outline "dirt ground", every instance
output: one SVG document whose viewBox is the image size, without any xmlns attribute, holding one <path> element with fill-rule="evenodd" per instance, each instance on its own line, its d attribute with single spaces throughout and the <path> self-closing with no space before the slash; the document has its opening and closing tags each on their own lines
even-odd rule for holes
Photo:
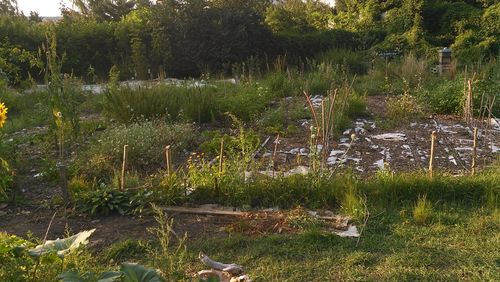
<svg viewBox="0 0 500 282">
<path fill-rule="evenodd" d="M 431 139 L 431 133 L 436 130 L 435 155 L 433 165 L 436 171 L 446 172 L 455 175 L 470 174 L 473 150 L 473 126 L 478 127 L 477 164 L 477 170 L 484 169 L 500 156 L 500 127 L 495 124 L 485 131 L 485 123 L 478 120 L 473 121 L 473 125 L 467 126 L 461 117 L 447 115 L 431 116 L 421 119 L 388 127 L 383 124 L 386 111 L 386 96 L 369 96 L 367 109 L 370 116 L 355 120 L 352 126 L 343 132 L 342 136 L 336 140 L 331 140 L 328 152 L 323 152 L 322 144 L 318 149 L 320 154 L 326 154 L 328 167 L 339 170 L 350 168 L 359 175 L 369 177 L 381 169 L 389 169 L 395 172 L 428 171 L 430 155 Z M 310 133 L 309 128 L 313 123 L 309 120 L 304 120 L 299 123 L 303 132 L 298 136 L 288 138 L 280 136 L 277 147 L 274 136 L 261 153 L 261 157 L 271 159 L 276 147 L 276 160 L 284 170 L 291 169 L 298 165 L 307 166 L 309 162 L 310 144 Z"/>
<path fill-rule="evenodd" d="M 370 116 L 355 121 L 350 129 L 346 130 L 339 139 L 333 141 L 327 153 L 329 167 L 342 169 L 350 167 L 360 175 L 369 177 L 384 167 L 394 171 L 407 171 L 426 170 L 429 162 L 431 131 L 437 131 L 434 166 L 436 170 L 457 174 L 469 174 L 472 157 L 472 132 L 459 117 L 449 116 L 435 116 L 385 129 L 377 125 L 384 117 L 386 109 L 386 96 L 368 96 L 368 110 Z M 16 148 L 22 152 L 25 165 L 20 166 L 23 170 L 18 171 L 18 181 L 15 186 L 23 200 L 17 205 L 0 205 L 0 232 L 6 232 L 25 237 L 29 231 L 39 238 L 43 238 L 53 215 L 56 213 L 48 234 L 49 239 L 65 236 L 66 229 L 73 233 L 94 228 L 98 229 L 93 235 L 92 246 L 97 249 L 128 238 L 146 239 L 151 236 L 146 230 L 156 225 L 154 218 L 150 215 L 139 217 L 111 215 L 96 218 L 77 214 L 73 211 L 57 210 L 50 209 L 54 196 L 60 194 L 57 184 L 48 182 L 38 175 L 41 170 L 40 154 L 38 146 L 31 141 Z M 228 217 L 195 215 L 174 213 L 168 215 L 174 218 L 174 227 L 178 235 L 187 232 L 190 239 L 198 239 L 207 236 L 227 236 L 226 227 L 237 222 L 237 218 Z M 281 169 L 292 169 L 300 165 L 308 165 L 310 128 L 311 121 L 299 121 L 302 134 L 289 138 L 281 138 L 277 147 L 277 158 Z M 479 170 L 483 169 L 499 158 L 500 134 L 500 127 L 494 127 L 489 131 L 486 140 L 483 136 L 486 132 L 480 131 L 477 154 Z M 270 141 L 259 154 L 259 158 L 270 158 L 275 148 L 273 136 Z M 35 136 L 46 129 L 36 128 L 24 132 L 25 137 Z M 351 137 L 354 132 L 356 137 L 351 143 Z M 305 173 L 303 168 L 295 173 Z M 480 126 L 481 122 L 475 121 Z"/>
</svg>

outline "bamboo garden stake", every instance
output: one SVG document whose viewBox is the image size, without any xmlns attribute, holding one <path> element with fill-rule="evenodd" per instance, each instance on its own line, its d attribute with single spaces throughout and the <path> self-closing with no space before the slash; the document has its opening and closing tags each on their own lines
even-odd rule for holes
<svg viewBox="0 0 500 282">
<path fill-rule="evenodd" d="M 128 145 L 124 145 L 123 152 L 122 170 L 121 171 L 120 189 L 121 190 L 123 191 L 125 187 L 125 172 L 127 160 L 127 153 Z"/>
<path fill-rule="evenodd" d="M 433 167 L 434 151 L 436 136 L 436 131 L 432 131 L 431 136 L 431 149 L 429 163 L 429 177 L 432 178 L 433 176 Z"/>
<path fill-rule="evenodd" d="M 473 150 L 472 155 L 471 172 L 472 176 L 476 175 L 475 174 L 476 166 L 477 146 L 477 141 L 478 129 L 476 128 L 474 128 L 473 137 Z"/>
<path fill-rule="evenodd" d="M 169 145 L 168 144 L 165 148 L 166 168 L 167 166 L 167 175 L 170 176 L 171 172 L 171 154 L 170 150 L 171 146 Z"/>
<path fill-rule="evenodd" d="M 225 139 L 221 138 L 221 142 L 219 158 L 219 178 L 222 174 L 223 170 L 223 156 L 224 144 L 224 140 Z"/>
<path fill-rule="evenodd" d="M 275 140 L 275 144 L 273 153 L 272 158 L 272 176 L 274 179 L 275 173 L 275 167 L 276 155 L 279 142 L 280 135 L 278 133 L 277 136 Z"/>
</svg>

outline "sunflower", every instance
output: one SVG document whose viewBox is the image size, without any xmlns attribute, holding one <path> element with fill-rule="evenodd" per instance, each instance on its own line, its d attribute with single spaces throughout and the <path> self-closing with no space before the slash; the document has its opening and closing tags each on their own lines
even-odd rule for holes
<svg viewBox="0 0 500 282">
<path fill-rule="evenodd" d="M 0 102 L 0 127 L 1 129 L 4 125 L 6 121 L 7 117 L 8 108 L 6 107 L 4 103 Z"/>
</svg>

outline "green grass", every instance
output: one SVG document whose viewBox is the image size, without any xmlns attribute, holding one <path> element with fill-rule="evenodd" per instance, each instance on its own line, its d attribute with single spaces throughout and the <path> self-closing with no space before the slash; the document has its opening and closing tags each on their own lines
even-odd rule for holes
<svg viewBox="0 0 500 282">
<path fill-rule="evenodd" d="M 451 280 L 494 281 L 500 278 L 499 260 L 500 246 L 500 216 L 498 212 L 491 213 L 478 209 L 460 208 L 443 208 L 438 214 L 438 218 L 428 226 L 417 225 L 408 218 L 389 211 L 370 219 L 358 246 L 355 239 L 341 238 L 335 235 L 311 231 L 290 235 L 273 235 L 258 237 L 250 237 L 234 233 L 230 238 L 201 240 L 188 246 L 193 256 L 198 250 L 203 250 L 216 260 L 241 264 L 247 269 L 250 276 L 256 281 L 366 281 Z M 446 222 L 445 218 L 456 218 L 451 222 Z"/>
<path fill-rule="evenodd" d="M 273 234 L 260 236 L 231 233 L 227 236 L 213 236 L 208 233 L 187 241 L 187 253 L 171 257 L 182 271 L 197 271 L 205 268 L 197 259 L 198 252 L 203 251 L 215 260 L 243 265 L 247 272 L 254 281 L 455 281 L 497 281 L 500 277 L 500 212 L 496 209 L 446 203 L 436 205 L 434 215 L 427 225 L 423 226 L 414 221 L 407 211 L 412 209 L 412 205 L 401 205 L 397 208 L 372 207 L 371 215 L 360 240 L 340 237 L 331 233 L 318 231 L 314 226 L 294 234 Z M 114 244 L 102 250 L 76 252 L 65 261 L 64 270 L 76 269 L 81 272 L 117 269 L 117 264 L 124 261 L 136 262 L 149 266 L 157 265 L 161 258 L 149 255 L 160 247 L 158 239 L 153 239 L 147 242 L 128 239 Z M 12 257 L 13 253 L 0 251 L 0 277 L 20 278 L 31 277 L 32 268 L 25 269 L 24 265 L 31 267 L 35 264 L 33 260 L 21 257 Z M 40 266 L 41 270 L 34 281 L 54 281 L 62 266 L 59 260 L 51 260 L 47 258 Z M 11 248 L 16 244 L 10 237 L 0 233 L 0 246 Z"/>
</svg>

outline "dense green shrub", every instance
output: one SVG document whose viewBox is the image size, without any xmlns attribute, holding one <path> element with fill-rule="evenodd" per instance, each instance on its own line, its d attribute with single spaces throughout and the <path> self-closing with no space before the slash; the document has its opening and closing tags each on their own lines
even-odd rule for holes
<svg viewBox="0 0 500 282">
<path fill-rule="evenodd" d="M 364 51 L 355 51 L 347 49 L 332 49 L 321 54 L 318 60 L 322 62 L 329 63 L 335 65 L 340 65 L 344 67 L 348 71 L 353 74 L 362 75 L 368 73 L 369 59 Z"/>
<path fill-rule="evenodd" d="M 212 120 L 217 113 L 215 106 L 215 93 L 217 89 L 211 86 L 196 86 L 187 84 L 183 86 L 160 85 L 149 87 L 140 87 L 135 89 L 130 87 L 110 88 L 106 93 L 105 109 L 108 115 L 114 119 L 122 123 L 128 123 L 143 120 L 160 119 L 173 121 L 182 120 L 200 122 L 208 122 Z"/>
<path fill-rule="evenodd" d="M 177 154 L 189 146 L 194 139 L 194 130 L 192 126 L 188 124 L 168 124 L 164 122 L 155 121 L 142 122 L 116 126 L 107 130 L 101 134 L 97 135 L 78 165 L 82 173 L 90 178 L 104 179 L 108 179 L 114 174 L 114 170 L 120 167 L 124 145 L 128 145 L 128 169 L 133 170 L 153 170 L 159 167 L 163 163 L 164 157 L 164 146 L 171 145 L 175 154 Z"/>
<path fill-rule="evenodd" d="M 256 117 L 260 113 L 264 111 L 268 107 L 271 100 L 279 95 L 279 91 L 275 93 L 271 92 L 269 88 L 265 84 L 255 83 L 232 85 L 226 88 L 223 94 L 217 96 L 217 100 L 218 108 L 221 114 L 227 112 L 233 114 L 244 121 L 249 121 Z"/>
</svg>

